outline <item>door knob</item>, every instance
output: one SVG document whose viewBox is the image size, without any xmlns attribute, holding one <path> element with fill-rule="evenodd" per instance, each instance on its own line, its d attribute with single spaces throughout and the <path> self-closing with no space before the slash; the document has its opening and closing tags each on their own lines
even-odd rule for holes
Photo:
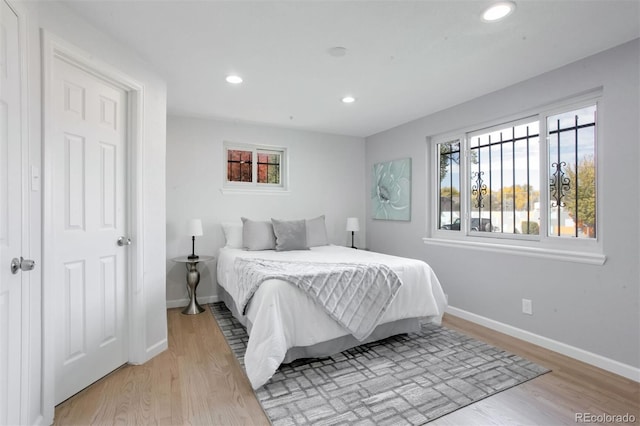
<svg viewBox="0 0 640 426">
<path fill-rule="evenodd" d="M 32 271 L 35 267 L 35 260 L 25 259 L 21 256 L 20 259 L 16 258 L 12 259 L 11 264 L 11 270 L 12 274 L 17 274 L 18 270 L 27 271 Z"/>
<path fill-rule="evenodd" d="M 120 246 L 124 246 L 131 245 L 132 243 L 131 239 L 123 236 L 121 236 L 117 241 L 117 245 Z"/>
</svg>

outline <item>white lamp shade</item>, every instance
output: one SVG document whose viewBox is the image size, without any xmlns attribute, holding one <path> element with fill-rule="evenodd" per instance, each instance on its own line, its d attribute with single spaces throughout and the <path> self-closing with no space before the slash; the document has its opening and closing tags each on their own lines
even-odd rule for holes
<svg viewBox="0 0 640 426">
<path fill-rule="evenodd" d="M 200 219 L 192 219 L 188 221 L 187 230 L 187 234 L 193 236 L 203 236 L 202 223 Z"/>
<path fill-rule="evenodd" d="M 359 231 L 359 219 L 355 217 L 349 217 L 351 218 L 347 218 L 346 231 L 350 231 L 353 232 Z"/>
</svg>

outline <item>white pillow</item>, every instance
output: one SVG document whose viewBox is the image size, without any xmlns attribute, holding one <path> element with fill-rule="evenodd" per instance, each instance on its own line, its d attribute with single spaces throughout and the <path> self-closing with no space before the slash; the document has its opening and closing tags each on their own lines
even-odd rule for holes
<svg viewBox="0 0 640 426">
<path fill-rule="evenodd" d="M 322 215 L 316 218 L 306 220 L 307 246 L 310 247 L 329 245 L 328 240 L 325 221 L 325 217 L 326 216 Z"/>
<path fill-rule="evenodd" d="M 234 223 L 222 223 L 223 230 L 226 241 L 225 247 L 233 248 L 237 248 L 239 249 L 243 247 L 243 227 L 242 223 L 232 222 Z"/>
<path fill-rule="evenodd" d="M 247 250 L 253 251 L 262 250 L 274 250 L 276 245 L 276 239 L 271 221 L 255 221 L 242 217 L 243 226 L 242 237 L 242 247 Z"/>
</svg>

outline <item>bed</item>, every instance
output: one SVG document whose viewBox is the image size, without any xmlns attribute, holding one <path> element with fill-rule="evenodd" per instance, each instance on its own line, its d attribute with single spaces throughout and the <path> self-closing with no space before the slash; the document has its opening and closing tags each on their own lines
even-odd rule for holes
<svg viewBox="0 0 640 426">
<path fill-rule="evenodd" d="M 236 318 L 247 328 L 249 336 L 244 362 L 247 374 L 253 388 L 257 389 L 267 382 L 282 364 L 296 359 L 327 356 L 364 343 L 379 340 L 393 335 L 418 331 L 424 322 L 440 322 L 446 306 L 446 300 L 441 286 L 432 269 L 422 261 L 333 245 L 321 245 L 305 250 L 280 251 L 272 250 L 244 250 L 240 248 L 225 247 L 220 250 L 217 268 L 217 275 L 220 297 Z M 356 339 L 303 291 L 290 283 L 279 279 L 268 279 L 260 285 L 244 308 L 231 296 L 237 293 L 238 277 L 236 263 L 237 259 L 244 261 L 273 261 L 333 263 L 384 264 L 395 273 L 402 283 L 374 330 L 363 340 Z"/>
</svg>

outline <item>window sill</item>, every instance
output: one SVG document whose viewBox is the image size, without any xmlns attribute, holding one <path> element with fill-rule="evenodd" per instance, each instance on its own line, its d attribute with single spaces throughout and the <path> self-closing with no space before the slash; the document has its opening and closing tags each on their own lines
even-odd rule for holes
<svg viewBox="0 0 640 426">
<path fill-rule="evenodd" d="M 606 260 L 605 254 L 576 251 L 572 251 L 553 249 L 498 243 L 493 243 L 437 238 L 423 238 L 423 242 L 428 245 L 463 248 L 503 254 L 510 254 L 561 261 L 595 265 L 603 265 Z"/>
<path fill-rule="evenodd" d="M 221 188 L 220 191 L 223 195 L 260 195 L 258 194 L 267 195 L 289 195 L 291 191 L 283 189 L 243 188 Z"/>
</svg>

